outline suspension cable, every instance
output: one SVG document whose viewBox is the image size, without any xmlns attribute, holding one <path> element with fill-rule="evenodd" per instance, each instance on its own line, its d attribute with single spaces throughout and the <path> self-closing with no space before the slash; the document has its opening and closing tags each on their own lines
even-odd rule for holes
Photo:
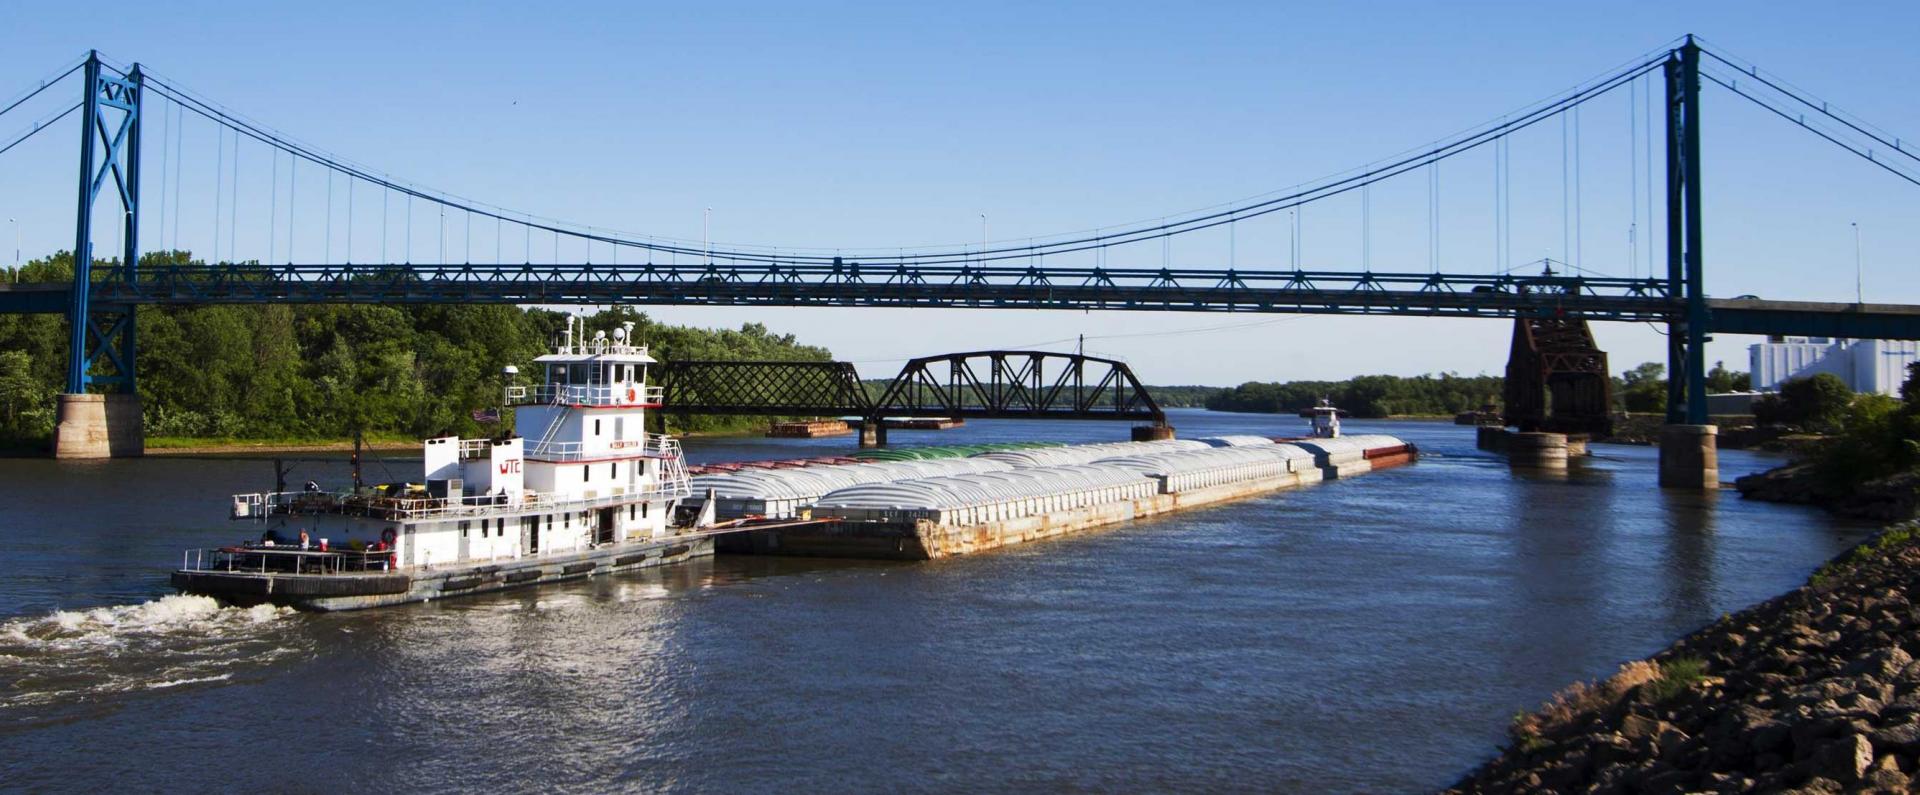
<svg viewBox="0 0 1920 795">
<path fill-rule="evenodd" d="M 57 113 L 36 121 L 23 133 L 19 134 L 12 140 L 0 147 L 0 153 L 3 153 L 26 141 L 82 107 L 83 102 L 76 103 Z"/>
<path fill-rule="evenodd" d="M 1449 157 L 1529 126 L 1564 109 L 1589 100 L 1660 64 L 1661 59 L 1648 59 L 1549 102 L 1497 126 L 1484 127 L 1363 174 L 1330 180 L 1306 189 L 1221 212 L 1210 213 L 1167 224 L 1134 228 L 1093 238 L 1068 239 L 1031 246 L 1036 252 L 1062 253 L 1121 245 L 1171 234 L 1183 234 L 1331 197 L 1356 187 L 1359 183 L 1383 180 L 1430 161 Z M 156 80 L 160 90 L 194 111 L 234 128 L 237 134 L 244 134 L 331 168 L 380 183 L 393 190 L 446 204 L 455 204 L 485 216 L 499 216 L 498 212 L 428 195 L 417 189 L 377 177 L 350 165 L 288 141 Z M 524 223 L 561 234 L 669 253 L 695 253 L 690 247 L 667 245 L 648 240 L 640 241 L 597 234 L 589 235 L 530 220 Z M 748 262 L 828 262 L 828 256 L 763 252 L 734 249 L 713 252 L 720 259 Z M 921 264 L 950 264 L 968 256 L 949 251 L 871 258 Z M 988 248 L 978 259 L 997 260 L 1029 255 L 1025 247 Z"/>
</svg>

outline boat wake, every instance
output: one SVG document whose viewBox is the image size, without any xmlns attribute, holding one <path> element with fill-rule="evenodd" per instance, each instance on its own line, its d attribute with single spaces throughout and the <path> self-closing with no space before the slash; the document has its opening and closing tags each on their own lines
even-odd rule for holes
<svg viewBox="0 0 1920 795">
<path fill-rule="evenodd" d="M 294 627 L 293 610 L 264 605 L 247 608 L 225 607 L 205 596 L 174 595 L 138 604 L 61 611 L 0 622 L 0 714 L 19 708 L 55 705 L 84 705 L 115 693 L 160 690 L 229 681 L 240 668 L 252 669 L 301 652 L 307 647 Z"/>
</svg>

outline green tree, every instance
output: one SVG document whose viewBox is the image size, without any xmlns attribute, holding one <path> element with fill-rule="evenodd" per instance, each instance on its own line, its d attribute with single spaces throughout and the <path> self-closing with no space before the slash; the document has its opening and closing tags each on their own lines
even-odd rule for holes
<svg viewBox="0 0 1920 795">
<path fill-rule="evenodd" d="M 4 430 L 14 434 L 26 430 L 22 425 L 22 417 L 52 400 L 52 395 L 33 375 L 32 360 L 25 351 L 9 350 L 0 352 L 0 422 L 4 422 Z"/>
<path fill-rule="evenodd" d="M 451 432 L 474 437 L 485 431 L 471 419 L 472 410 L 499 405 L 503 365 L 526 368 L 558 338 L 567 316 L 551 310 L 489 305 L 300 305 L 292 306 L 147 307 L 139 311 L 140 383 L 149 437 L 340 438 L 355 432 L 419 435 Z M 0 431 L 17 443 L 52 433 L 53 394 L 64 385 L 67 338 L 64 320 L 56 315 L 0 315 Z M 753 323 L 734 329 L 699 329 L 658 324 L 632 309 L 614 309 L 587 318 L 585 328 L 603 330 L 633 320 L 638 340 L 652 344 L 656 358 L 827 360 L 831 353 Z M 19 270 L 23 281 L 61 282 L 71 279 L 72 257 L 64 253 L 30 262 Z M 755 427 L 763 417 L 675 419 L 675 429 L 715 430 Z M 193 262 L 187 251 L 148 254 L 144 262 Z"/>
<path fill-rule="evenodd" d="M 1854 393 L 1840 378 L 1830 373 L 1819 373 L 1812 377 L 1783 380 L 1777 393 L 1764 396 L 1754 402 L 1755 418 L 1762 423 L 1784 425 L 1820 433 L 1833 432 L 1843 426 L 1848 407 L 1854 402 Z"/>
<path fill-rule="evenodd" d="M 1656 362 L 1645 362 L 1629 370 L 1622 372 L 1614 387 L 1618 402 L 1625 411 L 1641 413 L 1660 413 L 1666 411 L 1668 385 L 1666 379 L 1664 365 Z"/>
<path fill-rule="evenodd" d="M 1709 393 L 1745 392 L 1750 390 L 1750 375 L 1745 372 L 1728 370 L 1722 362 L 1716 362 L 1706 375 L 1706 383 Z"/>
</svg>

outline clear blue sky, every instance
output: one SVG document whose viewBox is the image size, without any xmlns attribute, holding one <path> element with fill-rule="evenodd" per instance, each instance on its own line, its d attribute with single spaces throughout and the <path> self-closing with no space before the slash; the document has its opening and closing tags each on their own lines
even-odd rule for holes
<svg viewBox="0 0 1920 795">
<path fill-rule="evenodd" d="M 421 185 L 584 224 L 698 240 L 705 207 L 711 207 L 715 241 L 851 247 L 977 242 L 983 212 L 993 239 L 1018 239 L 1166 215 L 1289 186 L 1423 144 L 1571 86 L 1690 31 L 1896 133 L 1920 135 L 1911 81 L 1920 71 L 1920 8 L 1912 4 L 1560 3 L 1177 4 L 365 3 L 74 3 L 13 0 L 0 8 L 0 96 L 17 92 L 90 47 L 149 68 L 292 136 Z M 1499 372 L 1509 326 L 1497 321 L 1303 317 L 1206 332 L 1190 330 L 1275 320 L 1272 316 L 1035 312 L 665 308 L 657 317 L 704 326 L 760 321 L 878 370 L 905 356 L 1088 337 L 1088 349 L 1126 357 L 1150 382 L 1205 383 L 1434 371 Z M 1716 90 L 1706 104 L 1709 292 L 1820 300 L 1852 300 L 1853 220 L 1864 228 L 1867 300 L 1920 303 L 1914 264 L 1920 191 Z M 1629 247 L 1628 99 L 1623 93 L 1582 110 L 1580 261 L 1593 270 L 1624 274 L 1647 263 Z M 71 246 L 73 134 L 57 129 L 0 158 L 0 218 L 19 218 L 26 256 Z M 1513 145 L 1514 260 L 1575 258 L 1563 249 L 1561 131 L 1551 124 Z M 1493 161 L 1481 155 L 1442 168 L 1442 269 L 1491 271 Z M 1379 271 L 1427 269 L 1425 179 L 1374 191 L 1371 264 Z M 1355 268 L 1361 263 L 1357 202 L 1308 211 L 1304 243 L 1308 267 Z M 1241 268 L 1288 265 L 1290 227 L 1284 218 L 1239 229 L 1233 258 Z M 1646 326 L 1600 326 L 1616 368 L 1662 357 L 1663 339 Z M 1225 264 L 1226 234 L 1176 242 L 1176 264 Z M 188 200 L 181 243 L 201 250 L 210 212 Z M 1716 340 L 1713 356 L 1743 367 L 1750 337 Z M 264 257 L 265 234 L 244 223 L 240 252 Z M 1160 263 L 1156 246 L 1112 258 L 1110 265 Z M 303 256 L 322 232 L 301 228 Z"/>
</svg>

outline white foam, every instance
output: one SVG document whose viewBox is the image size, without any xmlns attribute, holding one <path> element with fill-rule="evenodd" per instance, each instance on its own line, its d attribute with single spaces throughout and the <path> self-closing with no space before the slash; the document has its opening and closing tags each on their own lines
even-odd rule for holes
<svg viewBox="0 0 1920 795">
<path fill-rule="evenodd" d="M 12 691 L 0 689 L 0 712 L 15 706 L 55 702 L 81 696 L 158 690 L 230 680 L 234 665 L 268 665 L 301 647 L 297 624 L 278 621 L 295 611 L 272 606 L 225 607 L 209 597 L 174 595 L 136 604 L 59 611 L 0 622 L 0 681 L 18 684 Z"/>
<path fill-rule="evenodd" d="M 169 688 L 184 685 L 228 680 L 232 676 L 231 672 L 217 675 L 202 677 L 193 677 L 149 683 L 146 685 L 147 689 L 158 689 Z"/>
<path fill-rule="evenodd" d="M 60 610 L 44 616 L 14 619 L 0 625 L 0 641 L 30 646 L 39 644 L 64 645 L 114 642 L 127 636 L 177 633 L 204 630 L 216 631 L 231 625 L 261 624 L 292 613 L 292 609 L 263 605 L 246 608 L 226 608 L 210 597 L 194 595 L 170 595 L 159 599 L 132 605 L 108 606 L 79 610 Z"/>
</svg>

